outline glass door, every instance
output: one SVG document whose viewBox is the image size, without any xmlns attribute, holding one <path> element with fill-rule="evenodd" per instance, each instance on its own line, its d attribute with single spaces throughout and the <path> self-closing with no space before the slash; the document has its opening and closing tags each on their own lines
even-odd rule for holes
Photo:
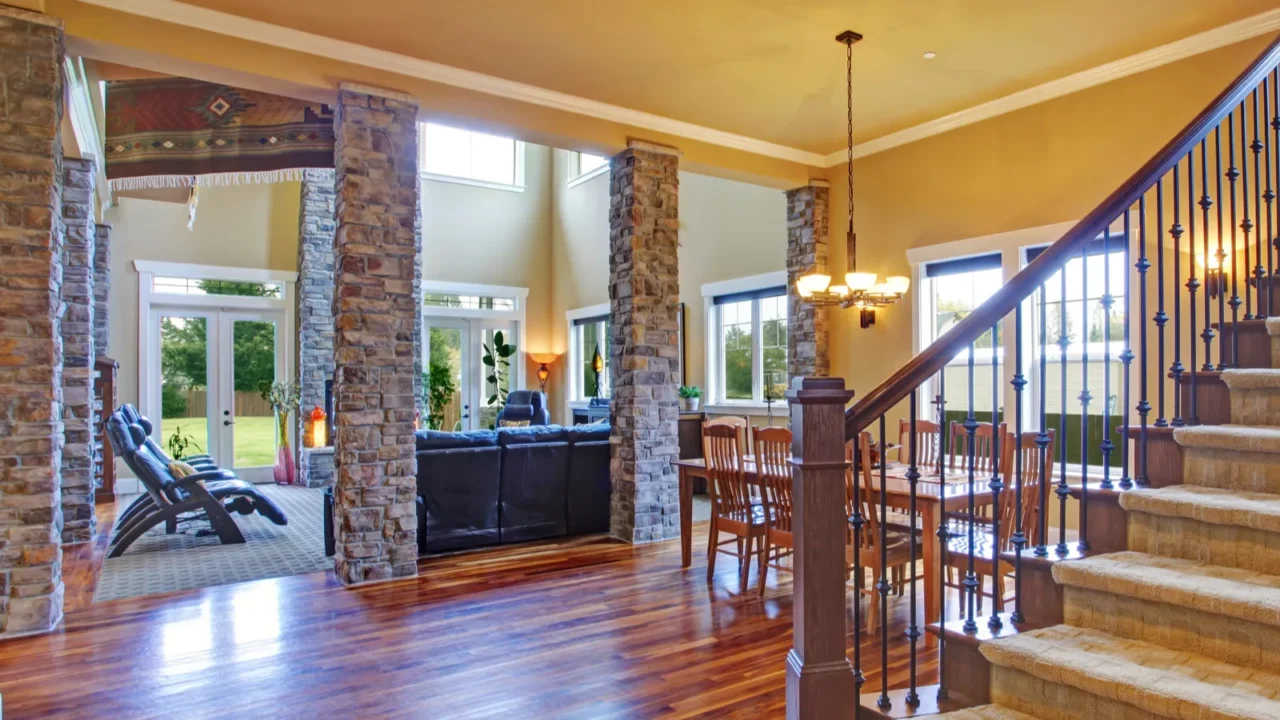
<svg viewBox="0 0 1280 720">
<path fill-rule="evenodd" d="M 218 313 L 218 342 L 217 403 L 214 429 L 219 433 L 217 460 L 220 467 L 233 468 L 237 475 L 248 482 L 269 482 L 279 445 L 281 429 L 265 396 L 276 379 L 286 377 L 280 334 L 283 326 L 283 315 L 277 311 L 223 311 Z M 282 432 L 290 432 L 287 425 Z"/>
<path fill-rule="evenodd" d="M 198 454 L 213 454 L 217 438 L 209 433 L 210 421 L 216 403 L 210 403 L 211 377 L 210 367 L 216 367 L 216 357 L 212 351 L 217 338 L 210 338 L 209 329 L 216 326 L 216 313 L 177 308 L 156 310 L 152 314 L 153 327 L 159 328 L 159 364 L 151 366 L 159 368 L 158 384 L 160 407 L 158 427 L 153 429 L 155 440 L 174 458 Z"/>
<path fill-rule="evenodd" d="M 478 353 L 480 360 L 472 370 L 480 393 L 477 398 L 478 416 L 478 428 L 486 429 L 495 427 L 499 408 L 508 392 L 512 389 L 512 377 L 516 364 L 524 361 L 519 349 L 505 360 L 495 355 L 490 358 L 490 352 L 494 350 L 499 334 L 503 345 L 515 345 L 517 341 L 516 332 L 516 323 L 499 321 L 471 321 L 478 325 Z M 491 358 L 495 365 L 489 364 Z"/>
<path fill-rule="evenodd" d="M 427 417 L 424 418 L 424 427 L 448 431 L 473 430 L 471 411 L 472 405 L 473 374 L 469 371 L 472 353 L 469 321 L 463 319 L 426 317 L 424 331 L 426 369 Z"/>
</svg>

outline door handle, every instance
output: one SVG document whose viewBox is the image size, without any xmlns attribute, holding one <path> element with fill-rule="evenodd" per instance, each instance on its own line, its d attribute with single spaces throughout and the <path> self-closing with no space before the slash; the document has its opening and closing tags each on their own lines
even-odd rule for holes
<svg viewBox="0 0 1280 720">
<path fill-rule="evenodd" d="M 222 425 L 227 426 L 234 425 L 234 421 L 228 420 L 224 420 Z"/>
</svg>

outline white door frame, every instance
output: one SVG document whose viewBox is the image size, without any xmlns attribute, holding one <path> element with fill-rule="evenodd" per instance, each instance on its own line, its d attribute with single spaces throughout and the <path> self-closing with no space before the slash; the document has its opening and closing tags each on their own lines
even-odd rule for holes
<svg viewBox="0 0 1280 720">
<path fill-rule="evenodd" d="M 430 362 L 430 328 L 453 329 L 459 331 L 461 336 L 460 379 L 460 396 L 464 406 L 462 413 L 465 417 L 461 418 L 461 430 L 472 430 L 473 415 L 472 410 L 475 405 L 473 362 L 475 351 L 472 344 L 471 335 L 472 326 L 470 320 L 464 318 L 428 315 L 424 317 L 423 352 L 424 363 Z M 427 372 L 428 368 L 424 365 L 423 372 Z"/>
<path fill-rule="evenodd" d="M 236 467 L 234 460 L 235 401 L 234 372 L 234 324 L 239 321 L 271 322 L 274 326 L 275 378 L 290 378 L 287 359 L 291 349 L 284 344 L 285 318 L 289 314 L 280 309 L 264 310 L 223 310 L 217 312 L 217 403 L 208 402 L 210 420 L 209 431 L 211 445 L 218 449 L 209 451 L 220 467 L 232 468 L 242 480 L 254 483 L 272 482 L 272 465 L 244 468 Z M 297 448 L 295 422 L 289 422 L 288 429 L 291 448 Z M 217 443 L 212 442 L 216 435 Z"/>
<path fill-rule="evenodd" d="M 282 316 L 277 325 L 277 377 L 294 378 L 296 334 L 295 322 L 297 272 L 139 260 L 132 263 L 138 274 L 138 409 L 147 418 L 159 418 L 161 411 L 160 386 L 160 342 L 158 321 L 153 324 L 153 309 L 176 315 L 184 314 L 216 317 L 220 311 L 278 311 Z M 178 294 L 154 290 L 156 276 L 208 280 L 282 283 L 282 298 Z M 125 467 L 121 467 L 117 482 L 117 494 L 139 493 L 138 484 Z M 159 421 L 153 424 L 153 440 L 162 444 Z M 291 446 L 297 447 L 294 424 L 290 423 Z M 213 373 L 219 358 L 209 357 L 207 366 Z M 213 443 L 215 427 L 210 409 L 210 438 Z"/>
</svg>

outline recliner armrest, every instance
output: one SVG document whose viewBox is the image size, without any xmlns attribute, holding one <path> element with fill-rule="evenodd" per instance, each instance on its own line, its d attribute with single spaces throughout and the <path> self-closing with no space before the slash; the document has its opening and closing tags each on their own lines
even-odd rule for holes
<svg viewBox="0 0 1280 720">
<path fill-rule="evenodd" d="M 208 480 L 226 480 L 239 479 L 236 475 L 229 471 L 221 469 L 217 469 L 198 472 L 175 480 L 175 482 L 178 487 L 185 489 L 190 486 Z"/>
</svg>

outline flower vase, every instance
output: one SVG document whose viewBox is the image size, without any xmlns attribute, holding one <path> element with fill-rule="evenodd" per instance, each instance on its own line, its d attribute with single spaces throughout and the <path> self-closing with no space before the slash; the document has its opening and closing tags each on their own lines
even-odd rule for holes
<svg viewBox="0 0 1280 720">
<path fill-rule="evenodd" d="M 288 439 L 288 413 L 277 413 L 277 419 L 279 427 L 279 438 L 277 455 L 273 470 L 273 480 L 280 485 L 288 485 L 296 483 L 296 468 L 294 459 Z"/>
</svg>

